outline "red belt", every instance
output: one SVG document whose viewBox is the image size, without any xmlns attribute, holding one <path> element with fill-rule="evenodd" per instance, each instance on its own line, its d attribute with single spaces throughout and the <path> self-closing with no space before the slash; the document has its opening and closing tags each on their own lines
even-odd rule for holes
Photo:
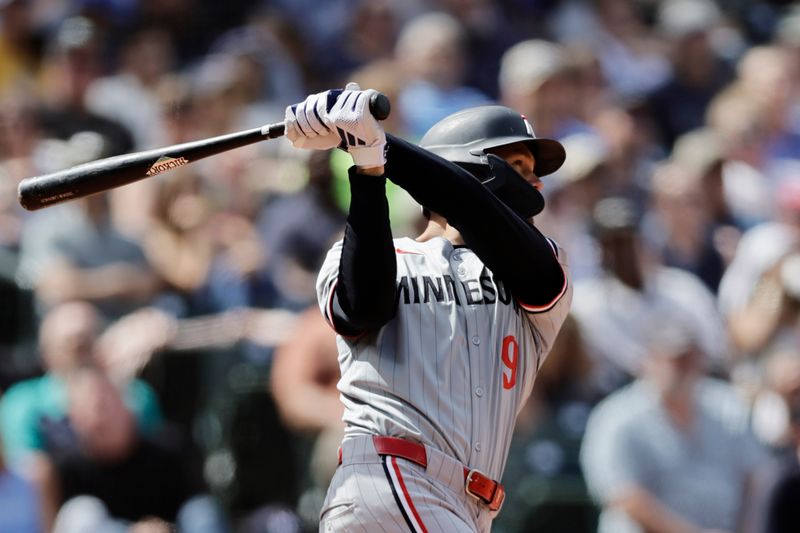
<svg viewBox="0 0 800 533">
<path fill-rule="evenodd" d="M 478 470 L 464 467 L 465 492 L 488 506 L 490 511 L 499 511 L 502 506 L 505 496 L 505 491 L 503 485 L 493 480 Z M 373 436 L 373 443 L 378 454 L 399 457 L 410 461 L 422 467 L 427 469 L 427 456 L 425 448 L 422 444 L 400 438 L 381 436 Z M 342 452 L 340 447 L 339 452 L 339 463 L 342 463 Z"/>
</svg>

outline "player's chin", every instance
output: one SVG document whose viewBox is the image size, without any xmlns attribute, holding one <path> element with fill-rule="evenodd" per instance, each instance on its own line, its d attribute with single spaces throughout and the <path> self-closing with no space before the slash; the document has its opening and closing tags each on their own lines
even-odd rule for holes
<svg viewBox="0 0 800 533">
<path fill-rule="evenodd" d="M 544 186 L 543 182 L 541 180 L 537 179 L 526 179 L 526 180 L 530 185 L 536 189 L 541 192 L 543 190 Z"/>
</svg>

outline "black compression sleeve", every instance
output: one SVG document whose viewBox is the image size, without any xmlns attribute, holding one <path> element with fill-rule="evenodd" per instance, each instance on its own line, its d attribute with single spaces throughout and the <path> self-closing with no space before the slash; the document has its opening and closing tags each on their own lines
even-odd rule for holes
<svg viewBox="0 0 800 533">
<path fill-rule="evenodd" d="M 408 192 L 416 201 L 446 218 L 449 224 L 458 229 L 467 244 L 508 288 L 517 299 L 529 305 L 544 305 L 553 301 L 564 288 L 565 275 L 548 240 L 531 224 L 518 216 L 498 199 L 473 176 L 463 169 L 423 149 L 396 137 L 387 134 L 389 148 L 386 169 L 387 177 Z"/>
<path fill-rule="evenodd" d="M 351 192 L 351 202 L 345 230 L 337 284 L 334 295 L 332 320 L 338 332 L 345 334 L 356 334 L 381 327 L 393 317 L 395 312 L 396 260 L 389 219 L 388 204 L 385 193 L 385 177 L 358 175 L 353 166 L 349 173 Z"/>
</svg>

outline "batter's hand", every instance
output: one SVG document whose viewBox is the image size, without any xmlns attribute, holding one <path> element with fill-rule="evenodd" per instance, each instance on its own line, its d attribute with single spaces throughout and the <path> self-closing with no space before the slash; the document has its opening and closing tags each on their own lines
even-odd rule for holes
<svg viewBox="0 0 800 533">
<path fill-rule="evenodd" d="M 328 109 L 333 106 L 337 96 L 341 91 L 326 91 L 308 96 L 303 102 L 287 107 L 285 111 L 285 135 L 296 148 L 324 150 L 331 149 L 339 146 L 341 140 L 335 129 L 330 128 L 327 117 Z"/>
<path fill-rule="evenodd" d="M 357 167 L 367 168 L 383 166 L 386 162 L 385 152 L 386 138 L 385 132 L 378 121 L 372 115 L 369 108 L 370 97 L 377 92 L 373 89 L 362 91 L 358 84 L 352 82 L 347 84 L 344 90 L 338 97 L 334 105 L 327 114 L 327 126 L 332 130 L 337 132 L 341 142 L 340 147 L 347 150 L 351 155 Z"/>
</svg>

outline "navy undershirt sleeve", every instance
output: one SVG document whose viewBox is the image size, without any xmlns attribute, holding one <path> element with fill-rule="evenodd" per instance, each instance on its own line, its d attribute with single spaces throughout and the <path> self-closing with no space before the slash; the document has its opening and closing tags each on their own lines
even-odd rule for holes
<svg viewBox="0 0 800 533">
<path fill-rule="evenodd" d="M 346 223 L 337 284 L 333 298 L 333 323 L 338 333 L 354 335 L 379 328 L 394 317 L 395 311 L 396 274 L 397 266 L 389 218 L 388 204 L 385 192 L 385 178 L 358 174 L 355 167 L 351 167 L 349 174 L 351 193 L 350 209 Z"/>
<path fill-rule="evenodd" d="M 559 264 L 552 245 L 532 223 L 521 218 L 495 196 L 472 175 L 460 167 L 417 146 L 387 134 L 388 146 L 386 176 L 409 193 L 416 201 L 446 218 L 448 223 L 459 230 L 465 242 L 503 283 L 518 300 L 530 305 L 545 305 L 551 302 L 562 292 L 565 282 L 565 273 Z"/>
</svg>

